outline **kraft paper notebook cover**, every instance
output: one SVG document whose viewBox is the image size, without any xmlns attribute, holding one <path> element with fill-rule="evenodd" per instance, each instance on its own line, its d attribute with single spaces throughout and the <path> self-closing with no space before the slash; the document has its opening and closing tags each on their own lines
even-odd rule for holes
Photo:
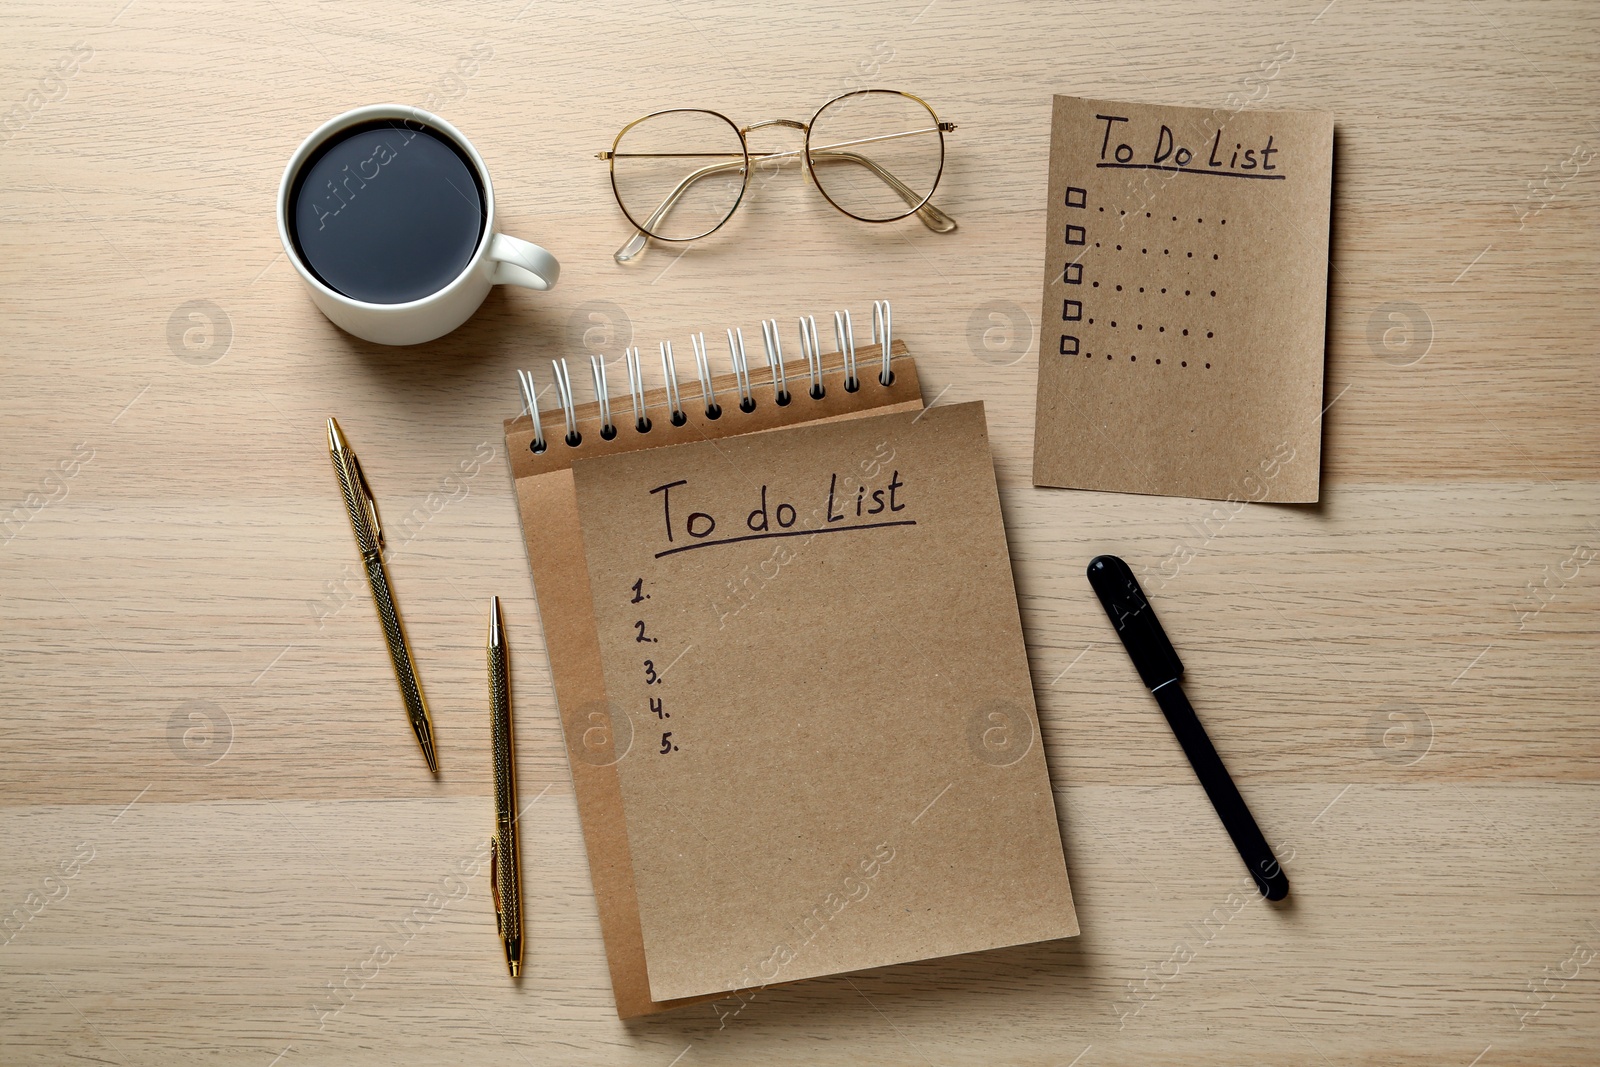
<svg viewBox="0 0 1600 1067">
<path fill-rule="evenodd" d="M 1333 117 L 1317 112 L 1184 108 L 1056 96 L 1053 109 L 1034 461 L 1034 484 L 1150 494 L 1309 503 L 1319 498 Z"/>
<path fill-rule="evenodd" d="M 1077 932 L 1048 775 L 1037 733 L 1031 683 L 981 403 L 970 403 L 577 462 L 574 471 L 608 697 L 634 719 L 635 750 L 618 763 L 652 996 L 672 999 L 1067 936 Z"/>
<path fill-rule="evenodd" d="M 675 441 L 717 441 L 705 448 L 725 448 L 720 439 L 788 438 L 785 425 L 834 423 L 882 412 L 918 412 L 922 408 L 915 367 L 897 344 L 893 384 L 883 388 L 876 379 L 877 359 L 863 360 L 862 389 L 847 393 L 838 354 L 829 357 L 821 376 L 827 391 L 818 401 L 805 394 L 806 376 L 789 367 L 792 404 L 779 408 L 767 392 L 749 413 L 734 407 L 736 375 L 719 378 L 713 383 L 724 401 L 722 418 L 709 421 L 687 395 L 683 400 L 688 422 L 671 428 L 664 416 L 664 392 L 648 393 L 653 425 L 650 435 L 632 434 L 619 416 L 619 434 L 610 441 L 599 439 L 597 404 L 574 408 L 584 436 L 580 448 L 566 448 L 555 431 L 544 454 L 531 453 L 532 429 L 527 416 L 507 421 L 507 442 L 586 842 L 619 1016 L 632 1017 L 715 997 L 732 989 L 793 980 L 805 967 L 772 973 L 771 946 L 748 975 L 731 974 L 695 995 L 652 994 L 621 776 L 633 761 L 659 756 L 662 732 L 648 702 L 607 688 L 573 468 L 605 470 L 604 456 L 651 465 Z M 1024 663 L 1020 675 L 1026 705 L 1017 702 L 979 711 L 979 728 L 951 742 L 966 751 L 989 755 L 988 769 L 1015 758 L 1008 771 L 1032 779 L 1033 791 L 1044 799 L 1034 830 L 1048 822 L 1049 841 L 1042 853 L 1061 869 L 1046 903 L 1060 919 L 1037 936 L 1061 936 L 1077 932 Z M 873 881 L 888 874 L 895 863 L 868 849 L 868 855 L 850 858 L 854 871 L 838 871 L 842 897 L 872 895 Z M 744 614 L 755 609 L 737 607 L 750 586 L 736 582 L 705 591 L 705 611 Z M 923 948 L 914 938 L 905 941 L 907 959 L 944 953 L 942 943 Z M 795 641 L 786 633 L 780 646 L 763 650 L 767 660 L 784 660 Z M 1017 625 L 1008 565 L 1004 574 L 1012 627 Z M 633 619 L 624 636 L 641 648 L 640 635 Z M 767 590 L 770 605 L 780 605 L 785 597 L 775 588 Z M 823 635 L 811 638 L 818 649 L 834 648 Z M 793 545 L 804 538 L 783 538 L 763 543 Z M 736 926 L 738 917 L 724 910 L 721 921 Z M 985 468 L 990 493 L 994 492 L 992 469 Z M 666 679 L 676 669 L 661 663 Z M 862 911 L 859 898 L 845 906 Z M 833 915 L 835 931 L 845 917 Z"/>
</svg>

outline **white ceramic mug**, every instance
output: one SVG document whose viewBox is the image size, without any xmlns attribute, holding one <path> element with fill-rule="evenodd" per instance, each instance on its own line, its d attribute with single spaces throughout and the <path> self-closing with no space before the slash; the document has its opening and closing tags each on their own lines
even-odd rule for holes
<svg viewBox="0 0 1600 1067">
<path fill-rule="evenodd" d="M 326 122 L 302 142 L 289 161 L 282 176 L 277 201 L 277 225 L 286 254 L 310 292 L 313 302 L 332 322 L 353 335 L 372 342 L 391 345 L 412 345 L 435 339 L 457 328 L 477 310 L 494 284 L 512 284 L 542 291 L 553 287 L 559 276 L 559 263 L 545 248 L 499 232 L 492 186 L 485 162 L 471 143 L 447 121 L 420 109 L 402 105 L 373 105 L 351 110 Z M 384 304 L 356 300 L 333 289 L 317 278 L 300 256 L 290 232 L 291 195 L 297 175 L 316 150 L 334 136 L 354 126 L 386 118 L 421 123 L 453 140 L 474 168 L 484 196 L 485 219 L 479 241 L 468 264 L 449 284 L 425 297 L 404 303 Z"/>
</svg>

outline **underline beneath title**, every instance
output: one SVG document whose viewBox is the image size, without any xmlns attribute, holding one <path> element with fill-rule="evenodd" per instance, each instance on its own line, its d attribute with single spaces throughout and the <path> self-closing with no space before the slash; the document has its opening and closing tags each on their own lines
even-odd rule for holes
<svg viewBox="0 0 1600 1067">
<path fill-rule="evenodd" d="M 1130 169 L 1142 169 L 1194 174 L 1201 174 L 1263 180 L 1285 180 L 1288 175 L 1278 174 L 1256 174 L 1225 170 L 1213 170 L 1153 164 L 1114 163 L 1101 162 L 1096 164 L 1097 168 Z"/>
<path fill-rule="evenodd" d="M 767 532 L 709 541 L 701 541 L 673 548 L 656 553 L 655 558 L 659 559 L 663 557 L 695 549 L 772 538 L 802 536 L 808 535 L 918 525 L 916 520 L 891 521 L 809 529 L 785 530 Z"/>
</svg>

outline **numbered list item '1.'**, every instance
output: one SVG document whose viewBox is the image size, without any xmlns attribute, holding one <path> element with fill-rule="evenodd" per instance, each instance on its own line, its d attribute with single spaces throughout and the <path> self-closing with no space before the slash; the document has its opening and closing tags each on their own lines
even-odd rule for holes
<svg viewBox="0 0 1600 1067">
<path fill-rule="evenodd" d="M 1222 499 L 1310 502 L 1318 500 L 1333 136 L 1333 117 L 1319 112 L 1184 108 L 1057 96 L 1053 108 L 1034 464 L 1036 485 Z"/>
<path fill-rule="evenodd" d="M 660 1001 L 1072 935 L 1078 932 L 1039 729 L 981 403 L 861 418 L 581 461 L 573 469 L 609 703 L 630 719 L 634 742 L 618 765 L 652 997 Z"/>
</svg>

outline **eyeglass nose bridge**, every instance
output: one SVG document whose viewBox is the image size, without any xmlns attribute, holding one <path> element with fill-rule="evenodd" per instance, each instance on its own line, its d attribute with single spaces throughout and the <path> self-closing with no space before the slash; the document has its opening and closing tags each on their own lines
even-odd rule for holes
<svg viewBox="0 0 1600 1067">
<path fill-rule="evenodd" d="M 787 160 L 803 159 L 803 151 L 798 149 L 758 152 L 749 152 L 747 144 L 747 154 L 754 167 L 760 169 L 769 176 Z M 770 127 L 781 127 L 800 131 L 809 139 L 809 124 L 790 119 L 768 119 L 740 128 L 741 137 L 746 138 L 753 131 Z M 808 162 L 803 167 L 805 180 L 810 184 L 815 185 L 815 177 Z"/>
<path fill-rule="evenodd" d="M 779 126 L 799 130 L 807 133 L 810 127 L 805 123 L 789 119 L 768 119 L 741 128 L 741 133 L 746 134 L 758 129 L 774 126 Z"/>
</svg>

